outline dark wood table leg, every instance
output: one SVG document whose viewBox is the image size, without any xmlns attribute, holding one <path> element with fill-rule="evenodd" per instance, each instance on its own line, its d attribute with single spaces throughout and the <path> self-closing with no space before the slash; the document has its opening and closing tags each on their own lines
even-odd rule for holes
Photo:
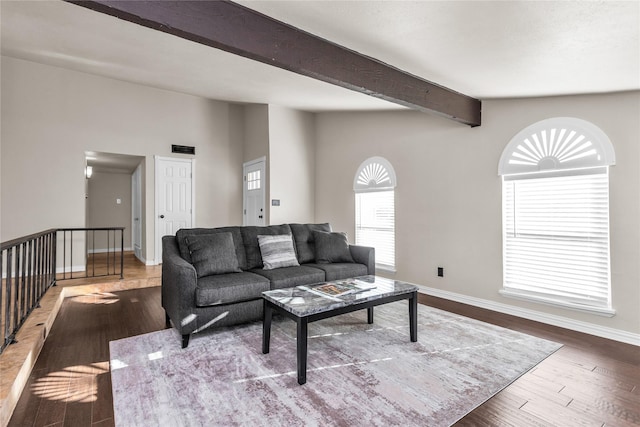
<svg viewBox="0 0 640 427">
<path fill-rule="evenodd" d="M 269 353 L 270 341 L 270 335 L 272 316 L 272 309 L 268 302 L 265 299 L 263 302 L 263 334 L 262 353 L 265 354 Z"/>
<path fill-rule="evenodd" d="M 417 342 L 417 300 L 418 300 L 417 296 L 417 292 L 413 292 L 409 300 L 410 338 L 411 342 Z"/>
<path fill-rule="evenodd" d="M 373 324 L 374 320 L 374 309 L 373 307 L 369 307 L 368 309 L 367 307 L 367 318 L 368 324 Z"/>
<path fill-rule="evenodd" d="M 308 318 L 300 318 L 297 322 L 297 363 L 298 383 L 301 385 L 306 383 L 307 359 L 307 349 L 308 327 Z"/>
</svg>

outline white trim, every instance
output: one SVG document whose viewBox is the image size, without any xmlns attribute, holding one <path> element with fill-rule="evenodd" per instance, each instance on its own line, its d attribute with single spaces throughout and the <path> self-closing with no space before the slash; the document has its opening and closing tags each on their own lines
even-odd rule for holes
<svg viewBox="0 0 640 427">
<path fill-rule="evenodd" d="M 393 190 L 397 185 L 397 180 L 394 168 L 388 160 L 382 157 L 374 156 L 363 161 L 358 168 L 354 177 L 353 184 L 353 188 L 355 192 L 380 191 Z M 377 165 L 377 169 L 373 168 L 383 174 L 388 176 L 384 179 L 389 183 L 385 185 L 378 183 L 374 183 L 370 182 L 365 184 L 357 182 L 365 169 L 371 167 L 371 165 Z M 373 172 L 370 169 L 369 172 Z"/>
<path fill-rule="evenodd" d="M 640 346 L 640 334 L 593 324 L 563 317 L 522 308 L 487 300 L 481 299 L 425 286 L 421 285 L 417 285 L 421 293 L 454 301 L 490 310 L 497 312 L 511 315 L 571 330 L 584 333 L 633 345 Z"/>
<path fill-rule="evenodd" d="M 74 266 L 71 266 L 71 269 L 63 267 L 57 267 L 56 270 L 56 274 L 63 274 L 64 272 L 69 273 L 82 272 L 86 271 L 86 269 L 84 265 L 78 265 Z"/>
<path fill-rule="evenodd" d="M 544 170 L 555 170 L 614 165 L 616 161 L 614 148 L 609 138 L 599 127 L 585 120 L 572 117 L 555 117 L 539 121 L 523 129 L 511 139 L 503 151 L 499 162 L 498 171 L 499 175 L 519 174 Z M 564 147 L 568 156 L 561 160 Z M 570 156 L 582 150 L 581 155 Z"/>
<path fill-rule="evenodd" d="M 116 252 L 120 252 L 119 248 L 113 249 L 115 248 L 110 248 L 112 249 L 96 249 L 88 250 L 87 253 L 90 254 L 99 253 Z M 125 247 L 123 252 L 132 252 L 134 248 L 130 247 Z"/>
<path fill-rule="evenodd" d="M 608 309 L 596 307 L 591 307 L 583 305 L 570 303 L 571 302 L 565 301 L 555 300 L 551 298 L 547 298 L 540 296 L 534 296 L 519 292 L 516 290 L 499 289 L 499 293 L 504 297 L 516 299 L 530 302 L 534 302 L 552 306 L 564 308 L 607 317 L 611 317 L 615 316 L 616 312 L 614 309 Z"/>
<path fill-rule="evenodd" d="M 158 186 L 159 178 L 159 170 L 158 165 L 160 161 L 171 161 L 189 163 L 191 164 L 191 227 L 195 227 L 195 213 L 196 209 L 195 204 L 195 159 L 176 158 L 154 155 L 154 256 L 155 260 L 153 265 L 157 265 L 161 264 L 162 260 L 160 255 L 162 242 L 161 241 L 161 236 L 159 236 L 159 207 L 158 203 L 159 199 L 159 190 Z"/>
</svg>

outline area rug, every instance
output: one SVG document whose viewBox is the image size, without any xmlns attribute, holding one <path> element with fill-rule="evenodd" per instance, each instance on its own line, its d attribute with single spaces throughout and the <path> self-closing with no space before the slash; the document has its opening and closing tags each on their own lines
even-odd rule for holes
<svg viewBox="0 0 640 427">
<path fill-rule="evenodd" d="M 382 426 L 397 425 L 450 426 L 561 347 L 555 343 L 422 305 L 418 306 L 418 342 L 410 343 L 407 302 L 403 301 L 376 307 L 374 325 L 367 324 L 365 310 L 309 324 L 307 384 L 298 385 L 296 367 L 296 328 L 294 322 L 284 317 L 275 317 L 272 325 L 270 354 L 261 354 L 262 326 L 260 322 L 201 333 L 193 336 L 187 349 L 180 349 L 180 337 L 174 328 L 110 342 L 111 373 L 116 426 Z"/>
</svg>

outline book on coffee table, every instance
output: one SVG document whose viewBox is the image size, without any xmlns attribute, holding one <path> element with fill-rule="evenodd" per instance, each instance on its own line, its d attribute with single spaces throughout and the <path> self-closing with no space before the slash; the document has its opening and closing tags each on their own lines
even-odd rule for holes
<svg viewBox="0 0 640 427">
<path fill-rule="evenodd" d="M 344 281 L 336 281 L 302 287 L 303 288 L 312 292 L 332 297 L 341 296 L 366 291 L 375 288 L 375 285 L 370 283 L 354 280 L 348 280 Z"/>
</svg>

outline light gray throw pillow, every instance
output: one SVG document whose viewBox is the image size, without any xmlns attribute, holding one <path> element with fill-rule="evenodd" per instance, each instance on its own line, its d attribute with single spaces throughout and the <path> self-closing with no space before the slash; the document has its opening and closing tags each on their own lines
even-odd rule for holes
<svg viewBox="0 0 640 427">
<path fill-rule="evenodd" d="M 299 266 L 293 244 L 292 236 L 287 234 L 288 235 L 259 235 L 257 236 L 263 263 L 264 270 L 270 270 L 284 267 Z"/>
</svg>

